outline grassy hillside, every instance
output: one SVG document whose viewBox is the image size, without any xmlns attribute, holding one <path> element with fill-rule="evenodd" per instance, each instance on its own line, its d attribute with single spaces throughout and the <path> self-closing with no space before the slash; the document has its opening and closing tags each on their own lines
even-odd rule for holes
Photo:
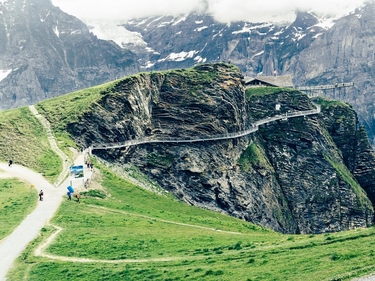
<svg viewBox="0 0 375 281">
<path fill-rule="evenodd" d="M 64 95 L 51 99 L 43 101 L 35 105 L 39 113 L 43 115 L 50 123 L 57 143 L 61 150 L 67 155 L 73 156 L 70 150 L 70 147 L 77 148 L 77 146 L 66 131 L 67 125 L 78 120 L 83 113 L 90 110 L 91 104 L 96 102 L 100 97 L 102 92 L 107 91 L 116 84 L 116 81 L 115 81 Z"/>
<path fill-rule="evenodd" d="M 11 233 L 16 227 L 26 216 L 29 213 L 36 207 L 37 201 L 37 194 L 36 190 L 31 188 L 30 185 L 24 182 L 21 182 L 16 179 L 0 179 L 0 240 Z"/>
<path fill-rule="evenodd" d="M 158 195 L 142 189 L 118 177 L 105 167 L 96 164 L 100 171 L 100 186 L 82 196 L 81 203 L 64 201 L 50 225 L 43 228 L 39 238 L 33 241 L 17 261 L 15 266 L 8 276 L 8 280 L 175 280 L 347 280 L 353 277 L 375 271 L 373 261 L 375 228 L 320 235 L 283 235 L 237 219 L 184 204 L 168 196 Z M 26 107 L 11 112 L 2 112 L 0 156 L 4 161 L 11 157 L 17 162 L 21 158 L 25 165 L 46 173 L 46 164 L 57 176 L 60 166 L 51 164 L 58 156 L 50 155 L 45 132 Z M 75 145 L 65 131 L 66 126 L 77 118 L 99 99 L 103 91 L 107 91 L 117 83 L 113 82 L 39 103 L 36 108 L 51 122 L 60 147 L 67 153 Z M 240 160 L 241 169 L 247 169 L 251 163 L 268 164 L 262 162 L 264 152 L 259 147 L 251 145 Z M 262 91 L 247 95 L 264 95 Z M 46 248 L 40 247 L 47 241 Z M 34 157 L 41 160 L 33 162 Z"/>
<path fill-rule="evenodd" d="M 15 164 L 21 164 L 43 174 L 50 182 L 54 182 L 62 168 L 62 164 L 61 160 L 50 148 L 46 132 L 38 120 L 30 111 L 28 107 L 24 107 L 16 109 L 0 112 L 0 161 L 6 162 L 11 158 Z"/>
<path fill-rule="evenodd" d="M 118 178 L 101 166 L 101 184 L 105 191 L 90 192 L 94 197 L 83 196 L 80 204 L 73 201 L 65 201 L 50 225 L 46 227 L 39 238 L 33 242 L 18 260 L 16 266 L 9 275 L 9 280 L 252 280 L 346 280 L 350 277 L 375 270 L 373 263 L 375 228 L 321 235 L 282 235 L 230 217 L 186 205 L 170 198 L 149 192 Z M 33 256 L 34 251 L 55 232 L 62 229 L 46 248 L 41 251 L 44 256 Z"/>
</svg>

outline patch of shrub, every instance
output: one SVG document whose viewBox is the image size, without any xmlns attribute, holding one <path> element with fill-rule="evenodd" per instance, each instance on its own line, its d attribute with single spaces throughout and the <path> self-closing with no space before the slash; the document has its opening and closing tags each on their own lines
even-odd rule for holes
<svg viewBox="0 0 375 281">
<path fill-rule="evenodd" d="M 91 190 L 87 191 L 81 192 L 81 195 L 87 197 L 94 197 L 103 199 L 106 198 L 106 194 L 103 191 L 99 190 Z"/>
<path fill-rule="evenodd" d="M 340 259 L 340 257 L 337 253 L 333 253 L 331 257 L 331 260 L 335 261 Z"/>
<path fill-rule="evenodd" d="M 207 270 L 205 273 L 206 277 L 208 275 L 213 275 L 215 276 L 222 275 L 225 273 L 221 270 L 214 271 L 210 269 L 211 270 Z"/>
</svg>

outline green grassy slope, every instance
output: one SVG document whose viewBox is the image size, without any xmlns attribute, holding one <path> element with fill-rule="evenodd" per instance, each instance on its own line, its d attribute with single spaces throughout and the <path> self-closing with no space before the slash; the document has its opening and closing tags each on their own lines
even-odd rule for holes
<svg viewBox="0 0 375 281">
<path fill-rule="evenodd" d="M 371 228 L 332 234 L 318 235 L 282 235 L 230 217 L 186 205 L 164 196 L 153 194 L 114 176 L 111 172 L 102 168 L 102 185 L 108 194 L 104 199 L 83 197 L 80 204 L 66 200 L 51 223 L 63 229 L 46 250 L 53 258 L 33 256 L 33 252 L 39 244 L 57 230 L 52 226 L 47 227 L 40 237 L 30 245 L 10 274 L 9 280 L 305 280 L 344 280 L 349 277 L 375 270 L 373 263 L 375 229 Z M 64 257 L 83 259 L 90 259 L 83 262 L 79 260 L 63 261 Z"/>
<path fill-rule="evenodd" d="M 15 228 L 26 216 L 31 210 L 35 208 L 37 203 L 37 194 L 36 190 L 31 188 L 31 186 L 26 183 L 18 181 L 17 179 L 0 179 L 0 240 L 11 233 Z"/>
<path fill-rule="evenodd" d="M 78 120 L 80 116 L 90 109 L 91 104 L 96 102 L 101 96 L 101 92 L 108 91 L 116 84 L 116 80 L 105 84 L 71 93 L 47 100 L 41 102 L 35 105 L 35 106 L 39 113 L 43 115 L 50 123 L 57 143 L 60 149 L 67 155 L 72 157 L 72 154 L 70 150 L 70 147 L 77 148 L 77 146 L 66 131 L 67 125 Z"/>
<path fill-rule="evenodd" d="M 0 112 L 0 161 L 6 162 L 10 159 L 12 159 L 14 164 L 21 164 L 43 174 L 49 182 L 54 182 L 57 178 L 62 168 L 62 163 L 60 158 L 50 148 L 46 132 L 38 120 L 30 111 L 27 106 L 17 109 Z"/>
</svg>

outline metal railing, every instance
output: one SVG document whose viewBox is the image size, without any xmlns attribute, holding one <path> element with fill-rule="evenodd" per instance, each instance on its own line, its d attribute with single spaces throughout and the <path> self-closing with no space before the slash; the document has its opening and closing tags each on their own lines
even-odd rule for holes
<svg viewBox="0 0 375 281">
<path fill-rule="evenodd" d="M 248 135 L 257 131 L 260 125 L 262 125 L 279 120 L 291 118 L 316 114 L 320 113 L 321 109 L 320 105 L 314 104 L 317 109 L 302 111 L 288 112 L 284 114 L 274 116 L 262 119 L 253 123 L 251 127 L 245 130 L 231 133 L 221 134 L 210 136 L 195 136 L 187 137 L 179 139 L 173 138 L 167 138 L 155 139 L 151 137 L 144 137 L 137 139 L 131 140 L 127 140 L 123 142 L 100 144 L 94 145 L 90 147 L 90 151 L 94 150 L 98 150 L 119 148 L 147 143 L 188 143 L 209 141 L 218 140 L 230 139 L 242 137 Z"/>
<path fill-rule="evenodd" d="M 296 87 L 297 90 L 302 91 L 313 91 L 320 90 L 333 89 L 346 87 L 350 87 L 354 85 L 354 82 L 348 82 L 346 83 L 338 83 L 329 85 L 311 86 L 304 86 Z"/>
</svg>

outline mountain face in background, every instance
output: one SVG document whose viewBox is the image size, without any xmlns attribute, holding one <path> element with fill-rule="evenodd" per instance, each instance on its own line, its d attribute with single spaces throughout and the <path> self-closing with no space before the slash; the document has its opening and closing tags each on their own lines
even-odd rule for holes
<svg viewBox="0 0 375 281">
<path fill-rule="evenodd" d="M 310 45 L 314 40 L 314 38 L 325 31 L 316 17 L 308 13 L 299 13 L 294 23 L 288 26 L 265 23 L 237 22 L 226 24 L 215 22 L 212 16 L 192 14 L 176 17 L 168 16 L 134 20 L 129 21 L 124 27 L 128 30 L 142 34 L 142 38 L 147 44 L 146 53 L 141 55 L 148 61 L 143 61 L 143 65 L 148 69 L 164 69 L 189 67 L 198 63 L 221 61 L 230 61 L 241 69 L 246 76 L 254 76 L 260 73 L 264 75 L 273 75 L 274 70 L 283 69 L 282 57 L 287 58 L 294 55 Z"/>
<path fill-rule="evenodd" d="M 139 71 L 138 63 L 134 54 L 121 48 L 112 42 L 100 40 L 90 32 L 86 25 L 78 19 L 63 12 L 52 4 L 50 0 L 9 0 L 0 2 L 0 109 L 6 109 L 34 103 L 49 98 L 87 87 L 99 84 Z"/>
<path fill-rule="evenodd" d="M 363 7 L 350 14 L 335 21 L 329 22 L 318 18 L 312 14 L 304 12 L 299 12 L 294 22 L 288 25 L 265 23 L 237 22 L 229 24 L 216 23 L 211 16 L 193 14 L 177 17 L 157 17 L 130 21 L 123 26 L 127 29 L 134 32 L 140 33 L 147 47 L 132 48 L 138 53 L 145 70 L 153 70 L 188 67 L 202 62 L 225 61 L 229 60 L 241 69 L 245 76 L 271 75 L 276 71 L 279 75 L 286 74 L 292 75 L 295 86 L 335 84 L 341 82 L 354 82 L 355 86 L 349 89 L 326 92 L 326 95 L 352 104 L 359 115 L 360 121 L 364 123 L 372 143 L 375 144 L 375 135 L 374 102 L 375 98 L 374 71 L 375 18 L 373 17 L 375 10 L 375 2 L 369 2 Z"/>
<path fill-rule="evenodd" d="M 229 24 L 218 23 L 209 15 L 190 14 L 178 17 L 166 16 L 132 20 L 123 25 L 124 34 L 120 34 L 122 38 L 132 32 L 137 39 L 124 44 L 98 39 L 83 22 L 63 12 L 48 0 L 9 0 L 0 2 L 0 110 L 36 103 L 41 100 L 112 80 L 141 71 L 161 70 L 190 67 L 197 64 L 220 61 L 230 61 L 241 69 L 245 76 L 271 75 L 276 71 L 278 75 L 287 74 L 293 76 L 294 84 L 298 86 L 332 84 L 343 82 L 354 82 L 355 86 L 345 90 L 326 92 L 328 96 L 350 103 L 358 113 L 360 121 L 364 124 L 373 146 L 375 142 L 375 101 L 374 68 L 375 20 L 373 16 L 375 9 L 375 2 L 369 2 L 363 7 L 333 22 L 321 19 L 310 13 L 299 12 L 294 22 L 290 24 L 256 23 L 249 22 L 236 22 Z M 116 32 L 122 32 L 117 25 Z"/>
</svg>

